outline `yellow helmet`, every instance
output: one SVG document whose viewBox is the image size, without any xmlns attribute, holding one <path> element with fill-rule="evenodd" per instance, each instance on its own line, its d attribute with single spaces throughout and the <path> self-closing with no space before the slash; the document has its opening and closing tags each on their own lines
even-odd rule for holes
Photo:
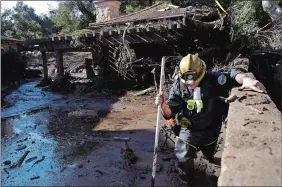
<svg viewBox="0 0 282 187">
<path fill-rule="evenodd" d="M 206 70 L 206 66 L 205 62 L 200 59 L 197 55 L 188 54 L 187 56 L 183 57 L 181 61 L 179 66 L 180 70 L 181 81 L 186 84 L 192 84 L 196 82 L 199 83 L 202 79 L 204 76 Z"/>
</svg>

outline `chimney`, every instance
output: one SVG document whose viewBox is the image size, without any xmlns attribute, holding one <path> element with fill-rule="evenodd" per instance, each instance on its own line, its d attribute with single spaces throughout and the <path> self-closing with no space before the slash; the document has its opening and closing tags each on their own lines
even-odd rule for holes
<svg viewBox="0 0 282 187">
<path fill-rule="evenodd" d="M 120 2 L 117 0 L 96 0 L 98 1 L 94 1 L 95 6 L 96 10 L 96 23 L 100 23 L 103 22 L 108 21 L 119 16 L 119 10 L 121 2 Z"/>
</svg>

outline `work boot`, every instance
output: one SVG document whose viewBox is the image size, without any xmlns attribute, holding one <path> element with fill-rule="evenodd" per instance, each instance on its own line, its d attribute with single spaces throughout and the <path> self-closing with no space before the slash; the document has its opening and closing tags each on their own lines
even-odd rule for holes
<svg viewBox="0 0 282 187">
<path fill-rule="evenodd" d="M 183 184 L 187 184 L 190 187 L 190 186 L 194 186 L 195 184 L 194 167 L 194 162 L 192 158 L 191 158 L 189 159 L 188 159 L 184 162 L 178 162 L 177 167 L 179 179 Z"/>
</svg>

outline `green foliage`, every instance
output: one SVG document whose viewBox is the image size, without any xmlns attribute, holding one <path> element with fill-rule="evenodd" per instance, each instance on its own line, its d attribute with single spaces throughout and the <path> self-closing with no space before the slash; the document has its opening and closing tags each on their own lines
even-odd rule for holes
<svg viewBox="0 0 282 187">
<path fill-rule="evenodd" d="M 20 39 L 24 39 L 39 38 L 43 36 L 46 36 L 50 34 L 54 31 L 55 26 L 53 22 L 45 15 L 41 16 L 39 16 L 35 13 L 34 9 L 29 7 L 26 5 L 21 1 L 19 1 L 13 9 L 8 9 L 4 11 L 1 15 L 1 31 L 2 35 L 3 35 Z"/>
<path fill-rule="evenodd" d="M 69 1 L 67 2 L 60 2 L 57 9 L 50 11 L 51 15 L 50 17 L 51 19 L 56 25 L 60 30 L 60 34 L 64 34 L 69 33 L 73 31 L 78 29 L 79 22 L 78 19 L 78 15 L 74 13 L 76 12 L 74 10 L 75 6 L 75 2 L 73 1 Z"/>
<path fill-rule="evenodd" d="M 8 9 L 1 13 L 1 31 L 2 35 L 16 38 L 26 40 L 24 39 L 29 39 L 45 37 L 50 37 L 59 34 L 63 34 L 70 33 L 76 30 L 84 28 L 88 26 L 90 22 L 95 22 L 95 9 L 94 5 L 93 0 L 87 1 L 60 1 L 58 7 L 58 8 L 51 10 L 48 15 L 37 15 L 33 8 L 29 7 L 22 1 L 17 2 L 16 6 L 12 9 Z"/>
</svg>

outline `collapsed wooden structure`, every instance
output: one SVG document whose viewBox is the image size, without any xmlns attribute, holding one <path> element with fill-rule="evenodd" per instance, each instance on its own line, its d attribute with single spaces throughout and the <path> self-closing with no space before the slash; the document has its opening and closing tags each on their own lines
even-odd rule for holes
<svg viewBox="0 0 282 187">
<path fill-rule="evenodd" d="M 191 7 L 182 8 L 166 3 L 160 3 L 134 13 L 118 17 L 102 23 L 90 23 L 88 28 L 81 31 L 81 34 L 77 37 L 67 35 L 50 38 L 26 41 L 21 47 L 21 51 L 38 50 L 42 53 L 44 75 L 44 79 L 48 79 L 48 74 L 46 52 L 56 52 L 57 71 L 60 76 L 64 75 L 63 56 L 63 52 L 88 51 L 92 53 L 93 64 L 93 68 L 97 70 L 101 67 L 107 66 L 117 71 L 123 71 L 117 67 L 122 64 L 129 63 L 123 68 L 142 67 L 148 65 L 156 65 L 152 59 L 144 58 L 146 52 L 150 53 L 150 48 L 146 45 L 141 44 L 163 44 L 171 47 L 177 43 L 182 42 L 192 35 L 196 35 L 200 33 L 203 37 L 209 37 L 215 31 L 219 31 L 224 23 L 224 16 L 220 14 L 218 10 L 205 7 L 200 9 Z M 158 51 L 162 56 L 167 55 L 167 51 L 160 49 Z M 134 74 L 124 74 L 125 78 L 135 77 Z M 121 54 L 122 50 L 129 54 Z M 143 52 L 136 54 L 138 50 Z M 192 41 L 187 40 L 187 43 Z"/>
</svg>

